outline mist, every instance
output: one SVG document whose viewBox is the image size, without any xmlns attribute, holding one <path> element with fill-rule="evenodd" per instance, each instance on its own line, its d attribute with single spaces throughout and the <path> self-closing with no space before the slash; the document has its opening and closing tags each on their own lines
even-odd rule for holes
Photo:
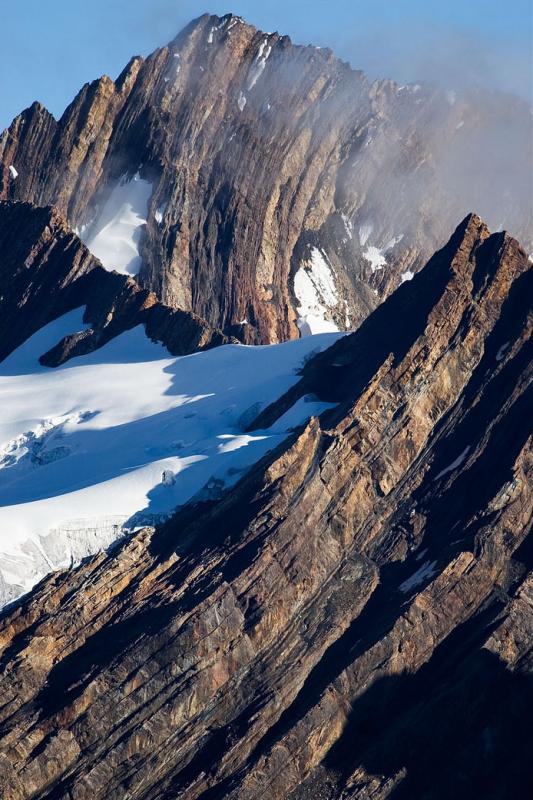
<svg viewBox="0 0 533 800">
<path fill-rule="evenodd" d="M 249 0 L 209 0 L 208 4 L 193 0 L 155 0 L 137 22 L 131 20 L 132 32 L 143 30 L 160 43 L 164 43 L 193 18 L 207 12 L 222 15 L 229 12 L 241 15 L 248 22 L 265 31 L 278 31 L 291 36 L 295 44 L 311 44 L 331 48 L 337 56 L 350 62 L 353 68 L 362 70 L 371 78 L 389 78 L 399 83 L 429 83 L 451 89 L 493 89 L 517 95 L 531 102 L 533 98 L 533 33 L 532 8 L 528 0 L 510 0 L 504 8 L 492 0 L 473 0 L 467 4 L 450 1 L 441 8 L 426 9 L 427 4 L 414 0 L 398 3 L 390 0 L 334 0 L 327 4 L 311 0 L 264 0 L 260 3 Z"/>
<path fill-rule="evenodd" d="M 379 26 L 371 25 L 364 28 L 341 32 L 333 40 L 332 47 L 339 56 L 349 61 L 354 67 L 363 69 L 370 78 L 390 78 L 401 84 L 408 83 L 428 83 L 445 88 L 464 90 L 469 89 L 496 90 L 516 95 L 531 103 L 532 97 L 533 66 L 531 39 L 527 46 L 516 47 L 512 41 L 491 41 L 477 31 L 448 26 L 438 26 L 418 21 L 408 26 L 400 26 L 392 24 Z"/>
</svg>

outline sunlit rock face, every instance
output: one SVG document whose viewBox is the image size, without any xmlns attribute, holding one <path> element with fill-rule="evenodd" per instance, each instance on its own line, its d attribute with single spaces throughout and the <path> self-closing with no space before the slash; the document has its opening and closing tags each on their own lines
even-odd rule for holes
<svg viewBox="0 0 533 800">
<path fill-rule="evenodd" d="M 235 16 L 204 16 L 192 23 L 169 44 L 146 58 L 134 58 L 115 82 L 106 76 L 84 87 L 58 122 L 38 103 L 22 113 L 0 137 L 0 197 L 56 205 L 105 266 L 135 275 L 165 303 L 197 314 L 214 327 L 247 342 L 273 342 L 321 330 L 353 330 L 403 279 L 420 269 L 432 252 L 446 241 L 457 220 L 475 208 L 494 229 L 507 228 L 532 251 L 530 180 L 523 166 L 530 158 L 531 114 L 526 102 L 488 93 L 452 94 L 425 86 L 399 86 L 390 81 L 371 82 L 322 48 L 296 46 L 279 33 L 264 34 Z M 318 258 L 327 266 L 329 291 L 324 296 L 316 284 Z"/>
<path fill-rule="evenodd" d="M 215 473 L 202 492 L 155 529 L 146 527 L 82 564 L 49 575 L 0 620 L 0 793 L 12 800 L 90 798 L 279 800 L 312 798 L 382 800 L 393 796 L 439 800 L 485 796 L 498 800 L 520 795 L 531 780 L 532 615 L 531 336 L 532 265 L 525 251 L 508 235 L 490 232 L 479 218 L 470 214 L 422 270 L 399 287 L 349 336 L 328 333 L 258 350 L 230 345 L 180 359 L 167 358 L 137 327 L 116 336 L 105 345 L 55 368 L 35 367 L 34 354 L 65 329 L 82 325 L 71 313 L 18 348 L 4 362 L 8 380 L 32 380 L 56 418 L 9 449 L 10 467 L 27 476 L 75 463 L 82 442 L 90 465 L 99 423 L 110 448 L 121 424 L 141 426 L 116 451 L 145 447 L 146 420 L 175 421 L 176 429 L 156 427 L 143 463 L 156 462 L 158 475 L 152 502 L 185 490 L 195 468 L 212 469 L 215 461 L 242 470 L 244 455 L 262 447 L 262 458 L 237 475 Z M 77 390 L 92 402 L 78 406 L 73 385 L 71 417 L 62 416 L 61 397 L 38 382 L 72 380 L 81 375 Z M 185 440 L 188 431 L 202 443 L 203 460 L 184 464 L 193 452 Z M 87 379 L 114 363 L 117 383 Z M 270 386 L 265 408 L 253 393 L 263 380 Z M 314 285 L 327 289 L 326 272 L 315 264 Z M 300 375 L 283 373 L 303 355 Z M 107 454 L 101 468 L 124 467 Z M 182 452 L 162 453 L 163 446 L 175 447 L 180 433 Z M 20 482 L 17 491 L 31 491 L 31 482 Z M 129 402 L 116 402 L 121 385 Z M 313 341 L 327 346 L 313 356 Z M 13 533 L 2 523 L 2 542 Z"/>
<path fill-rule="evenodd" d="M 148 59 L 133 58 L 116 82 L 107 77 L 85 86 L 59 122 L 35 103 L 0 136 L 0 654 L 0 797 L 15 800 L 414 800 L 526 797 L 532 784 L 533 604 L 531 401 L 532 270 L 528 158 L 530 113 L 520 101 L 489 94 L 454 95 L 426 87 L 373 83 L 325 50 L 293 46 L 287 37 L 259 32 L 236 16 L 203 16 Z M 521 235 L 525 249 L 500 227 Z"/>
</svg>

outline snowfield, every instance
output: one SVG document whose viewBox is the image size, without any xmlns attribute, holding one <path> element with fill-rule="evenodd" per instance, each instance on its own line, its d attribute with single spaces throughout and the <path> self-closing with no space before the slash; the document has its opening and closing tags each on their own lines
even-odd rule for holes
<svg viewBox="0 0 533 800">
<path fill-rule="evenodd" d="M 235 483 L 247 469 L 286 437 L 291 429 L 330 406 L 302 398 L 271 429 L 245 434 L 245 427 L 267 406 L 298 380 L 297 370 L 308 356 L 331 345 L 341 334 L 324 334 L 272 346 L 256 347 L 229 345 L 184 357 L 172 357 L 164 347 L 148 340 L 142 325 L 121 335 L 93 354 L 74 359 L 56 370 L 40 366 L 37 358 L 67 334 L 83 328 L 81 308 L 44 327 L 0 365 L 0 605 L 28 590 L 50 570 L 72 564 L 108 545 L 126 532 L 164 518 L 178 506 L 197 496 L 216 494 Z"/>
</svg>

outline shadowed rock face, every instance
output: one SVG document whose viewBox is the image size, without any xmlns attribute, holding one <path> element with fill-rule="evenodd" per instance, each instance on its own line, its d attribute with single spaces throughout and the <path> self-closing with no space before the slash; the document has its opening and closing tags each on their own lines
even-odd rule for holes
<svg viewBox="0 0 533 800">
<path fill-rule="evenodd" d="M 189 25 L 175 40 L 145 59 L 134 58 L 115 82 L 106 77 L 85 86 L 57 123 L 39 103 L 23 112 L 0 138 L 0 197 L 56 206 L 73 226 L 89 235 L 111 192 L 123 177 L 139 174 L 153 186 L 140 247 L 143 260 L 139 281 L 166 304 L 193 312 L 224 331 L 250 343 L 276 341 L 299 335 L 295 319 L 303 314 L 295 274 L 309 271 L 316 259 L 324 259 L 335 293 L 318 291 L 317 299 L 327 319 L 342 329 L 353 329 L 404 278 L 417 271 L 446 239 L 460 215 L 475 207 L 496 225 L 504 225 L 528 245 L 532 239 L 530 179 L 522 165 L 529 157 L 530 109 L 516 99 L 477 94 L 458 96 L 428 87 L 400 87 L 389 81 L 369 83 L 363 75 L 334 57 L 329 50 L 293 46 L 287 36 L 262 33 L 231 14 L 221 18 L 205 15 Z"/>
<path fill-rule="evenodd" d="M 143 530 L 116 550 L 44 580 L 29 597 L 1 617 L 0 793 L 13 800 L 32 798 L 238 799 L 373 798 L 516 797 L 531 783 L 532 615 L 531 476 L 531 265 L 523 249 L 506 234 L 491 234 L 478 217 L 470 215 L 426 267 L 380 306 L 358 330 L 306 364 L 299 385 L 265 413 L 275 419 L 299 395 L 313 393 L 338 405 L 319 419 L 314 419 L 268 456 L 222 500 L 184 508 L 159 531 Z"/>
<path fill-rule="evenodd" d="M 227 342 L 228 338 L 192 313 L 171 309 L 158 302 L 154 294 L 140 287 L 133 278 L 105 270 L 70 229 L 60 214 L 53 208 L 38 208 L 26 203 L 0 203 L 0 350 L 0 362 L 40 328 L 74 308 L 86 306 L 85 317 L 86 329 L 65 339 L 40 360 L 47 366 L 56 366 L 73 356 L 90 352 L 124 331 L 144 322 L 148 336 L 165 344 L 173 355 L 181 355 Z"/>
</svg>

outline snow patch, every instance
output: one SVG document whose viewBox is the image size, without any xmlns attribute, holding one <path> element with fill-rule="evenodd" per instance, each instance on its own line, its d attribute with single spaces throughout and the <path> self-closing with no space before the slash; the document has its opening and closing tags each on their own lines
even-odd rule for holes
<svg viewBox="0 0 533 800">
<path fill-rule="evenodd" d="M 237 102 L 239 109 L 242 113 L 247 102 L 247 99 L 244 93 L 241 91 L 239 94 Z"/>
<path fill-rule="evenodd" d="M 496 361 L 500 362 L 504 358 L 505 352 L 508 348 L 510 343 L 506 341 L 499 349 L 496 355 Z"/>
<path fill-rule="evenodd" d="M 349 218 L 348 216 L 343 213 L 341 213 L 341 217 L 343 221 L 346 232 L 349 238 L 352 239 L 353 237 L 353 224 Z"/>
<path fill-rule="evenodd" d="M 162 224 L 164 215 L 165 212 L 167 207 L 167 203 L 166 202 L 157 208 L 154 214 L 154 217 L 157 224 L 160 225 Z"/>
<path fill-rule="evenodd" d="M 332 272 L 323 253 L 318 248 L 312 247 L 309 268 L 301 266 L 294 277 L 294 290 L 298 303 L 297 312 L 299 316 L 297 323 L 302 337 L 320 333 L 338 331 L 338 327 L 331 321 L 326 318 L 328 313 L 339 302 Z"/>
<path fill-rule="evenodd" d="M 414 277 L 414 273 L 410 270 L 408 270 L 402 273 L 401 274 L 401 283 L 403 283 L 412 280 Z"/>
<path fill-rule="evenodd" d="M 351 325 L 351 319 L 349 311 L 349 306 L 347 301 L 345 299 L 344 303 L 345 321 L 345 327 L 348 331 L 349 330 Z"/>
<path fill-rule="evenodd" d="M 176 52 L 173 54 L 173 58 L 175 62 L 174 71 L 174 78 L 177 78 L 181 70 L 181 58 L 180 53 Z"/>
<path fill-rule="evenodd" d="M 247 86 L 249 92 L 255 85 L 265 69 L 266 63 L 272 51 L 272 47 L 268 44 L 268 40 L 266 39 L 260 44 L 258 53 L 250 69 L 250 71 Z"/>
<path fill-rule="evenodd" d="M 429 578 L 433 577 L 436 573 L 436 561 L 431 562 L 427 561 L 422 564 L 422 565 L 414 574 L 399 586 L 400 591 L 404 593 L 408 593 L 414 588 Z"/>
<path fill-rule="evenodd" d="M 399 234 L 388 241 L 383 249 L 383 252 L 387 252 L 392 249 L 403 240 L 404 236 L 404 234 Z"/>
<path fill-rule="evenodd" d="M 0 573 L 9 585 L 6 591 L 0 578 L 0 605 L 27 590 L 52 569 L 68 566 L 108 545 L 137 526 L 162 520 L 178 506 L 197 496 L 204 486 L 229 487 L 266 452 L 280 444 L 291 429 L 330 406 L 312 401 L 300 401 L 269 429 L 245 435 L 243 429 L 267 405 L 275 401 L 298 380 L 297 371 L 310 354 L 332 345 L 339 337 L 332 334 L 261 347 L 229 345 L 184 357 L 172 357 L 165 348 L 148 340 L 141 325 L 121 335 L 99 350 L 52 370 L 40 365 L 37 358 L 65 335 L 84 328 L 82 310 L 74 311 L 45 327 L 0 364 L 0 435 L 2 467 L 0 471 Z"/>
<path fill-rule="evenodd" d="M 373 245 L 369 245 L 363 255 L 363 256 L 370 264 L 372 273 L 374 273 L 378 270 L 381 269 L 387 265 L 385 254 L 403 239 L 403 234 L 401 234 L 388 241 L 385 246 L 381 249 Z"/>
<path fill-rule="evenodd" d="M 10 165 L 9 168 L 9 172 L 12 179 L 15 180 L 18 176 L 19 174 L 14 165 Z"/>
<path fill-rule="evenodd" d="M 374 246 L 368 246 L 366 250 L 363 254 L 363 258 L 365 258 L 370 264 L 372 273 L 386 266 L 386 259 L 384 255 L 383 251 Z"/>
<path fill-rule="evenodd" d="M 81 227 L 75 226 L 73 229 L 74 233 L 83 241 L 83 237 L 86 231 L 88 231 L 93 223 L 93 219 L 92 218 L 86 223 L 81 224 Z"/>
<path fill-rule="evenodd" d="M 233 452 L 252 443 L 252 442 L 265 440 L 268 436 L 263 435 L 231 434 L 223 434 L 217 437 L 218 439 L 223 440 L 223 443 L 219 444 L 217 448 L 217 453 L 226 453 Z"/>
<path fill-rule="evenodd" d="M 470 450 L 469 444 L 458 457 L 448 466 L 441 471 L 434 479 L 437 480 L 450 472 L 451 472 L 458 468 L 464 461 Z"/>
<path fill-rule="evenodd" d="M 306 422 L 312 417 L 317 417 L 326 410 L 336 407 L 336 403 L 330 403 L 318 401 L 313 395 L 306 395 L 300 399 L 277 420 L 272 427 L 272 430 L 278 431 L 289 431 L 295 429 Z"/>
<path fill-rule="evenodd" d="M 139 245 L 143 226 L 147 220 L 148 203 L 152 192 L 152 184 L 144 179 L 137 173 L 131 181 L 124 175 L 113 189 L 99 216 L 82 236 L 83 241 L 93 254 L 98 258 L 107 269 L 114 270 L 124 274 L 137 275 L 141 265 L 141 258 L 139 252 Z"/>
</svg>

